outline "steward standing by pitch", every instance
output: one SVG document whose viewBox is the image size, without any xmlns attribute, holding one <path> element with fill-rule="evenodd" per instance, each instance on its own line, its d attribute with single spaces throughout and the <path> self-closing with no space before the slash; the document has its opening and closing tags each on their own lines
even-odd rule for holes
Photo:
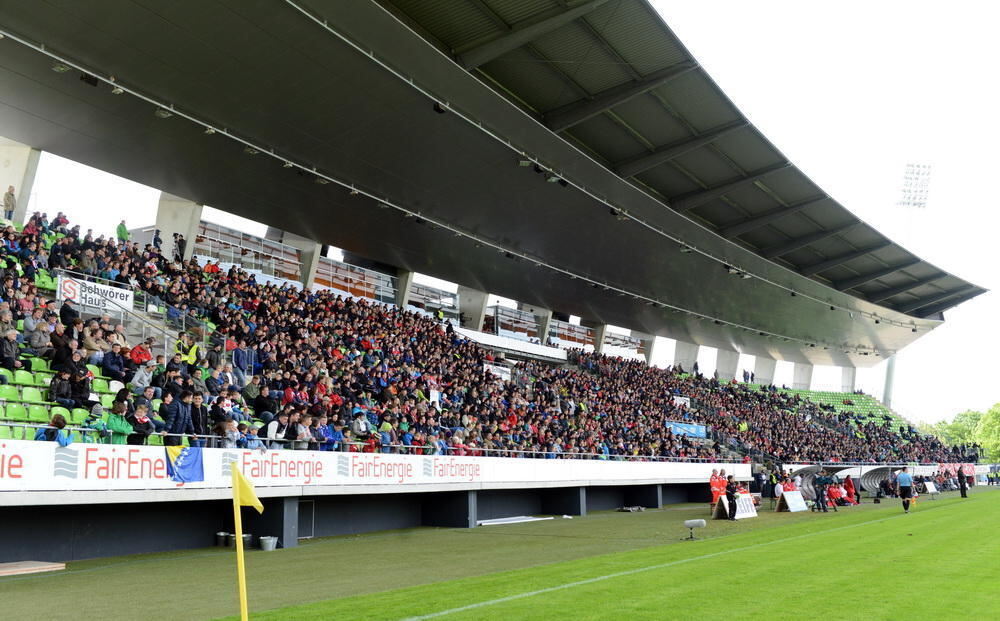
<svg viewBox="0 0 1000 621">
<path fill-rule="evenodd" d="M 828 512 L 826 496 L 827 487 L 832 483 L 832 479 L 828 476 L 827 472 L 824 468 L 815 479 L 814 482 L 816 497 L 815 503 L 818 511 L 820 509 L 824 512 Z M 837 512 L 837 508 L 834 504 L 834 512 Z"/>
<path fill-rule="evenodd" d="M 904 511 L 904 513 L 909 513 L 910 500 L 912 497 L 912 489 L 913 481 L 912 477 L 908 472 L 905 466 L 898 475 L 896 480 L 898 496 L 901 498 Z"/>
</svg>

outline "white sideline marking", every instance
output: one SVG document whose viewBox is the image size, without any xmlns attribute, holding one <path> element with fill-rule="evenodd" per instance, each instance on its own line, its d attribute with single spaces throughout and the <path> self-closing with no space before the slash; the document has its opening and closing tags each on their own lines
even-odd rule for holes
<svg viewBox="0 0 1000 621">
<path fill-rule="evenodd" d="M 817 535 L 825 534 L 900 518 L 902 514 L 829 529 L 726 550 L 660 564 L 637 568 L 536 590 L 503 597 L 418 616 L 406 618 L 402 621 L 420 621 L 448 615 L 548 593 L 590 584 L 607 580 L 670 567 L 695 561 L 708 559 L 733 553 L 745 551 L 780 543 L 806 538 Z"/>
</svg>

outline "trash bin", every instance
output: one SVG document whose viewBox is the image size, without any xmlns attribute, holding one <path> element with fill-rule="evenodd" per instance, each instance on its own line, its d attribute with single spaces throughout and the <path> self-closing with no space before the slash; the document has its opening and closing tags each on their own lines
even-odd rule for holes
<svg viewBox="0 0 1000 621">
<path fill-rule="evenodd" d="M 243 544 L 245 549 L 252 547 L 253 543 L 253 536 L 249 533 L 244 533 L 243 536 Z"/>
<path fill-rule="evenodd" d="M 271 551 L 275 550 L 277 542 L 277 537 L 269 536 L 264 536 L 259 538 L 260 547 L 262 551 Z"/>
<path fill-rule="evenodd" d="M 216 533 L 216 545 L 220 547 L 224 547 L 228 545 L 228 541 L 229 533 L 220 531 Z"/>
</svg>

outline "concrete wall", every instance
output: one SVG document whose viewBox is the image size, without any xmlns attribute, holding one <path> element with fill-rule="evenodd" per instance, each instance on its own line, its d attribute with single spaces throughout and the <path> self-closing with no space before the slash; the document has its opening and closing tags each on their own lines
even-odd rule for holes
<svg viewBox="0 0 1000 621">
<path fill-rule="evenodd" d="M 189 260 L 193 252 L 196 237 L 202 213 L 202 206 L 188 200 L 163 192 L 160 197 L 157 211 L 155 228 L 161 231 L 160 236 L 163 241 L 163 251 L 165 255 L 172 255 L 174 249 L 173 234 L 178 233 L 184 236 L 186 244 L 183 260 Z"/>
<path fill-rule="evenodd" d="M 13 218 L 13 222 L 22 223 L 26 218 L 26 213 L 33 187 L 41 152 L 26 145 L 0 138 L 0 195 L 4 194 L 9 186 L 14 186 L 17 205 Z M 50 220 L 55 217 L 56 213 L 49 213 Z"/>
</svg>

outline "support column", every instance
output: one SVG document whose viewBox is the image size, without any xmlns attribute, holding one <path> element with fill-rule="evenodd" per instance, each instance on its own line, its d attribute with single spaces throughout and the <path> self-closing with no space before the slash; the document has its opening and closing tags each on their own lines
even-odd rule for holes
<svg viewBox="0 0 1000 621">
<path fill-rule="evenodd" d="M 475 528 L 478 523 L 478 499 L 477 492 L 473 490 L 467 491 L 427 494 L 421 510 L 421 521 L 423 526 L 429 526 L 455 528 Z"/>
<path fill-rule="evenodd" d="M 165 253 L 173 254 L 173 234 L 177 233 L 183 236 L 186 242 L 183 260 L 189 260 L 192 256 L 198 229 L 202 213 L 202 206 L 191 201 L 161 191 L 157 212 L 155 227 L 161 231 L 160 235 L 163 240 Z"/>
<path fill-rule="evenodd" d="M 894 354 L 888 358 L 885 376 L 885 381 L 882 401 L 886 407 L 891 407 L 894 380 L 896 361 L 896 355 Z"/>
<path fill-rule="evenodd" d="M 262 499 L 265 509 L 263 514 L 259 514 L 254 510 L 243 509 L 244 527 L 244 532 L 251 532 L 255 538 L 262 536 L 278 536 L 280 548 L 298 547 L 299 497 L 285 497 L 283 498 L 266 498 Z"/>
<path fill-rule="evenodd" d="M 560 515 L 587 516 L 586 487 L 577 487 L 575 488 L 556 488 L 548 490 L 542 492 L 542 513 Z"/>
<path fill-rule="evenodd" d="M 841 391 L 847 393 L 852 393 L 855 391 L 856 379 L 856 367 L 841 367 Z"/>
<path fill-rule="evenodd" d="M 486 310 L 488 297 L 487 293 L 472 288 L 459 285 L 458 290 L 458 304 L 460 315 L 462 318 L 461 326 L 466 328 L 478 331 L 482 331 Z"/>
<path fill-rule="evenodd" d="M 804 363 L 799 363 L 795 362 L 793 369 L 793 379 L 792 388 L 795 390 L 809 390 L 811 386 L 813 370 L 813 365 Z"/>
<path fill-rule="evenodd" d="M 754 374 L 755 383 L 767 386 L 773 384 L 776 370 L 776 360 L 758 355 L 755 357 Z"/>
<path fill-rule="evenodd" d="M 518 310 L 531 313 L 534 317 L 537 337 L 540 343 L 544 345 L 546 344 L 549 329 L 552 317 L 552 311 L 550 310 L 519 302 L 518 303 Z"/>
<path fill-rule="evenodd" d="M 285 232 L 280 241 L 284 244 L 294 247 L 299 251 L 300 271 L 300 281 L 305 288 L 311 288 L 314 284 L 317 269 L 322 250 L 322 245 L 310 239 L 299 236 L 291 233 Z"/>
<path fill-rule="evenodd" d="M 689 373 L 693 372 L 694 363 L 697 361 L 699 350 L 699 345 L 678 340 L 676 342 L 673 364 L 675 367 L 680 365 L 684 372 Z"/>
<path fill-rule="evenodd" d="M 732 350 L 717 349 L 717 354 L 716 369 L 720 381 L 728 382 L 735 379 L 739 360 L 739 352 Z"/>
<path fill-rule="evenodd" d="M 16 203 L 12 222 L 23 223 L 26 218 L 27 209 L 30 199 L 41 153 L 38 149 L 12 141 L 0 138 L 0 194 L 6 193 L 9 186 L 13 186 Z M 50 220 L 55 217 L 55 213 L 51 213 Z"/>
<path fill-rule="evenodd" d="M 639 339 L 643 350 L 646 363 L 651 366 L 653 357 L 653 350 L 655 343 L 655 337 L 652 335 L 632 330 L 629 336 Z"/>
<path fill-rule="evenodd" d="M 398 308 L 405 310 L 408 303 L 413 282 L 414 272 L 410 271 L 400 270 L 397 276 L 397 280 L 395 296 L 395 303 Z"/>
<path fill-rule="evenodd" d="M 607 324 L 600 324 L 593 326 L 593 337 L 595 352 L 603 355 L 605 348 L 605 338 L 607 331 Z"/>
</svg>

